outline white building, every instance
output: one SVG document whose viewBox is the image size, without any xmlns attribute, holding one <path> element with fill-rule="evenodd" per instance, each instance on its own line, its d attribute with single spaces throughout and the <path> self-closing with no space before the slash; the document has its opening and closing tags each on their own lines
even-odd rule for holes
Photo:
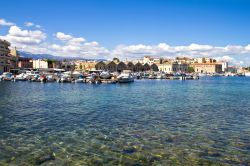
<svg viewBox="0 0 250 166">
<path fill-rule="evenodd" d="M 33 67 L 34 69 L 45 68 L 49 68 L 48 63 L 47 61 L 42 59 L 37 59 L 39 60 L 33 60 Z"/>
<path fill-rule="evenodd" d="M 176 72 L 184 73 L 188 72 L 188 69 L 189 65 L 184 63 L 179 63 L 173 62 L 175 63 L 169 63 L 157 64 L 159 71 L 161 71 L 169 73 L 178 73 Z"/>
<path fill-rule="evenodd" d="M 222 61 L 221 62 L 217 62 L 217 63 L 222 65 L 222 72 L 227 72 L 228 68 L 228 62 Z"/>
</svg>

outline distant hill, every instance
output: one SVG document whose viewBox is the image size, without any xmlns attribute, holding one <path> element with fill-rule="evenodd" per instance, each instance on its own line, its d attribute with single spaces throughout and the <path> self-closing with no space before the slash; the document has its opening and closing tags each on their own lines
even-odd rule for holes
<svg viewBox="0 0 250 166">
<path fill-rule="evenodd" d="M 24 57 L 35 59 L 45 59 L 60 60 L 66 60 L 64 59 L 71 60 L 75 60 L 73 59 L 82 60 L 94 60 L 101 61 L 105 61 L 105 59 L 90 59 L 78 57 L 68 57 L 56 56 L 48 54 L 33 54 L 28 52 L 20 51 L 19 50 L 19 54 Z"/>
</svg>

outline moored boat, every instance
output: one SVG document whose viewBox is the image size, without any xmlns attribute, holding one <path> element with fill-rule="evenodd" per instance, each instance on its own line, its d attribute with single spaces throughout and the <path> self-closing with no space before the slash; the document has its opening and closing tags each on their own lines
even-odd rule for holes
<svg viewBox="0 0 250 166">
<path fill-rule="evenodd" d="M 134 78 L 131 72 L 129 71 L 125 71 L 119 75 L 118 78 L 118 82 L 121 83 L 125 83 L 134 82 Z"/>
<path fill-rule="evenodd" d="M 105 79 L 110 79 L 111 78 L 111 74 L 107 71 L 102 71 L 100 74 L 100 78 Z"/>
</svg>

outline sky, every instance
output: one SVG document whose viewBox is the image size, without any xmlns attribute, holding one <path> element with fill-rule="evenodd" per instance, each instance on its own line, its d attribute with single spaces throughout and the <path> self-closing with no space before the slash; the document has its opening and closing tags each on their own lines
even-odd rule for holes
<svg viewBox="0 0 250 166">
<path fill-rule="evenodd" d="M 10 0 L 1 2 L 0 23 L 0 39 L 4 39 L 10 41 L 13 47 L 17 47 L 18 50 L 29 52 L 36 54 L 49 54 L 61 56 L 73 56 L 91 58 L 101 58 L 112 59 L 114 56 L 122 59 L 134 59 L 141 58 L 146 55 L 161 57 L 174 57 L 178 56 L 197 57 L 209 56 L 221 60 L 229 61 L 233 65 L 238 65 L 245 66 L 250 65 L 250 0 L 73 0 Z"/>
</svg>

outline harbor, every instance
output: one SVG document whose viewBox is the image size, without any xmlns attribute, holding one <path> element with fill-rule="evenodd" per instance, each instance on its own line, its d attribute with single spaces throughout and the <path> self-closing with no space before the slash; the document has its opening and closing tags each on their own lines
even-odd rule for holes
<svg viewBox="0 0 250 166">
<path fill-rule="evenodd" d="M 25 71 L 24 73 L 18 74 L 18 75 L 7 72 L 3 73 L 0 77 L 0 81 L 10 81 L 15 82 L 22 81 L 37 82 L 46 83 L 50 82 L 65 83 L 89 83 L 93 84 L 104 83 L 108 84 L 109 83 L 129 83 L 134 81 L 134 79 L 157 79 L 180 80 L 198 80 L 199 76 L 195 74 L 184 74 L 186 73 L 178 74 L 168 74 L 161 72 L 149 72 L 133 73 L 129 70 L 125 70 L 121 73 L 111 73 L 107 71 L 95 70 L 90 71 L 89 73 L 71 72 L 62 72 L 64 71 L 57 69 L 55 69 L 48 73 L 36 71 Z"/>
</svg>

